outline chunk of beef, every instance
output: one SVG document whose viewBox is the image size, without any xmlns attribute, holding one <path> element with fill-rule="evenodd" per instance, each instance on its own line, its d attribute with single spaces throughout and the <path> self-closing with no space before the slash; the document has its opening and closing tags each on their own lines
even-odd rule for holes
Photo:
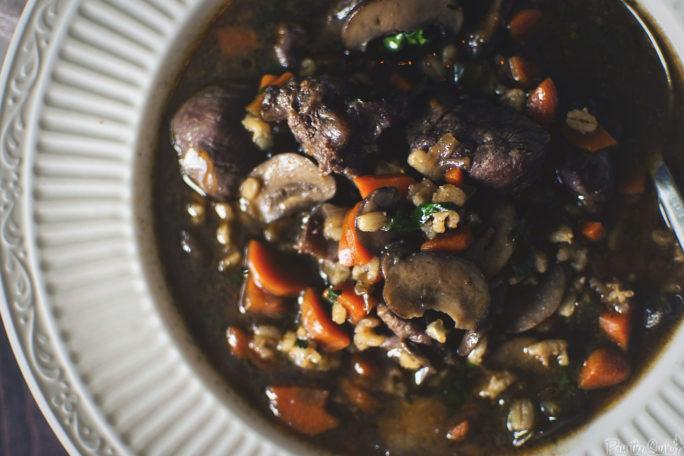
<svg viewBox="0 0 684 456">
<path fill-rule="evenodd" d="M 452 103 L 431 102 L 427 113 L 412 124 L 408 131 L 408 139 L 412 150 L 418 149 L 427 150 L 436 144 L 443 135 L 450 134 L 458 140 L 455 147 L 441 151 L 438 165 L 443 172 L 455 167 L 462 167 L 471 178 L 493 188 L 507 192 L 516 192 L 530 185 L 536 178 L 550 142 L 550 135 L 536 123 L 515 110 L 480 99 L 467 99 Z"/>
<path fill-rule="evenodd" d="M 277 60 L 284 69 L 291 69 L 295 68 L 299 65 L 301 57 L 301 53 L 307 42 L 307 35 L 305 31 L 300 25 L 294 24 L 280 24 L 276 31 L 277 36 L 274 48 L 274 52 Z"/>
<path fill-rule="evenodd" d="M 582 198 L 583 202 L 587 208 L 593 211 L 600 210 L 609 200 L 613 193 L 614 185 L 612 165 L 607 150 L 592 154 L 574 149 L 568 149 L 565 159 L 558 172 L 559 176 L 564 184 L 572 191 Z"/>
<path fill-rule="evenodd" d="M 363 101 L 357 98 L 352 98 L 352 88 L 343 82 L 324 77 L 320 78 L 291 79 L 283 88 L 272 86 L 266 89 L 261 108 L 262 119 L 271 122 L 286 120 L 294 136 L 305 152 L 313 157 L 325 173 L 335 172 L 355 177 L 369 171 L 378 152 L 378 140 L 383 133 L 395 123 L 403 118 L 402 109 L 385 101 Z"/>
</svg>

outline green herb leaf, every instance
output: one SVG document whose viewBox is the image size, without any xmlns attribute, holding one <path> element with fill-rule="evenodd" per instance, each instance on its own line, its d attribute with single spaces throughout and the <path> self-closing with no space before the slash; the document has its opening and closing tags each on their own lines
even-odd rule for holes
<svg viewBox="0 0 684 456">
<path fill-rule="evenodd" d="M 428 203 L 418 206 L 410 211 L 400 211 L 391 218 L 383 230 L 390 232 L 409 232 L 417 230 L 425 223 L 429 220 L 430 216 L 437 212 L 448 210 L 458 210 L 459 206 L 450 202 L 442 203 Z"/>
<path fill-rule="evenodd" d="M 516 260 L 515 258 L 511 260 L 511 267 L 517 279 L 522 282 L 531 276 L 535 266 L 535 257 L 534 252 L 530 251 L 527 255 L 520 260 Z"/>
<path fill-rule="evenodd" d="M 424 32 L 423 29 L 419 29 L 414 32 L 408 33 L 402 32 L 395 35 L 388 36 L 383 39 L 384 48 L 391 52 L 397 52 L 403 48 L 406 44 L 422 46 L 430 42 L 430 40 L 424 36 Z"/>
<path fill-rule="evenodd" d="M 577 379 L 578 373 L 576 367 L 570 365 L 567 366 L 561 366 L 561 378 L 559 382 L 560 386 L 564 387 L 568 387 L 577 384 Z"/>
<path fill-rule="evenodd" d="M 337 298 L 342 294 L 342 290 L 336 290 L 333 285 L 330 285 L 327 290 L 326 296 L 325 297 L 328 302 L 332 305 L 333 305 L 337 302 Z"/>
<path fill-rule="evenodd" d="M 476 376 L 475 365 L 465 362 L 448 384 L 445 390 L 444 402 L 448 416 L 452 416 L 460 410 L 470 395 L 475 385 Z"/>
<path fill-rule="evenodd" d="M 308 348 L 308 341 L 301 339 L 296 339 L 295 344 L 297 347 L 305 349 Z"/>
</svg>

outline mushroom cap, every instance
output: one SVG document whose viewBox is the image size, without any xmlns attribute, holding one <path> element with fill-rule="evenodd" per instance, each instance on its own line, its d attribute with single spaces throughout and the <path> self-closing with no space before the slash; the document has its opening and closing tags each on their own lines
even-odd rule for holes
<svg viewBox="0 0 684 456">
<path fill-rule="evenodd" d="M 283 153 L 270 158 L 253 169 L 249 176 L 258 180 L 260 184 L 259 190 L 255 197 L 248 201 L 243 198 L 241 202 L 249 214 L 263 222 L 269 223 L 286 216 L 309 209 L 315 205 L 332 198 L 336 191 L 336 183 L 332 176 L 323 174 L 319 168 L 309 159 L 296 153 Z"/>
<path fill-rule="evenodd" d="M 509 201 L 503 201 L 496 206 L 488 222 L 488 226 L 481 236 L 477 238 L 467 251 L 466 255 L 470 259 L 481 269 L 485 276 L 490 278 L 500 271 L 509 261 L 515 249 L 515 243 L 512 238 L 512 234 L 518 224 L 518 219 L 514 205 Z"/>
<path fill-rule="evenodd" d="M 343 44 L 349 49 L 364 50 L 369 41 L 375 38 L 398 32 L 410 32 L 430 23 L 437 23 L 449 28 L 456 34 L 461 29 L 463 22 L 463 13 L 455 4 L 454 0 L 370 0 L 351 2 L 347 0 L 340 3 L 338 18 L 346 12 L 341 32 Z"/>
<path fill-rule="evenodd" d="M 484 276 L 474 264 L 462 258 L 450 255 L 426 252 L 420 252 L 398 261 L 387 269 L 383 293 L 383 297 L 388 307 L 399 317 L 407 319 L 420 317 L 429 309 L 443 312 L 451 317 L 457 329 L 476 330 L 487 314 L 490 304 L 490 293 Z"/>
<path fill-rule="evenodd" d="M 510 321 L 510 330 L 515 333 L 523 332 L 533 328 L 544 321 L 556 312 L 560 306 L 566 289 L 566 275 L 562 265 L 554 265 L 542 278 L 539 284 L 528 294 L 522 295 L 515 301 L 511 307 L 512 315 Z"/>
</svg>

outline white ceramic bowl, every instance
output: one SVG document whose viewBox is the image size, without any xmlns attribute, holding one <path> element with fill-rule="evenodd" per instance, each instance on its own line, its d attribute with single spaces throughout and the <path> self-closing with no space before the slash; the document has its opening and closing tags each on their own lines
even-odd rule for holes
<svg viewBox="0 0 684 456">
<path fill-rule="evenodd" d="M 151 167 L 163 104 L 189 48 L 225 0 L 31 0 L 26 8 L 7 56 L 1 77 L 0 140 L 0 269 L 4 291 L 0 304 L 3 320 L 21 368 L 38 403 L 65 447 L 73 454 L 300 455 L 316 452 L 278 432 L 238 399 L 208 365 L 176 315 L 160 271 L 154 239 L 150 187 Z M 679 330 L 656 364 L 626 397 L 580 432 L 549 451 L 558 454 L 658 454 L 679 454 L 684 430 L 684 330 Z M 684 0 L 645 0 L 640 2 L 662 28 L 677 55 L 684 58 Z"/>
</svg>

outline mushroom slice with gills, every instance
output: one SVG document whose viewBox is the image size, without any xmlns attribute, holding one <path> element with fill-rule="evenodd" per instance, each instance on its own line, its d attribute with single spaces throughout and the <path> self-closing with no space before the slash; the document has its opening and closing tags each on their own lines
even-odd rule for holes
<svg viewBox="0 0 684 456">
<path fill-rule="evenodd" d="M 366 0 L 351 2 L 347 0 L 343 0 L 339 5 L 334 16 L 342 21 L 341 36 L 344 46 L 348 49 L 364 51 L 368 43 L 375 38 L 399 32 L 412 32 L 425 25 L 438 24 L 448 29 L 453 34 L 460 32 L 463 22 L 463 14 L 455 0 Z"/>
<path fill-rule="evenodd" d="M 248 195 L 242 195 L 241 206 L 250 215 L 265 223 L 270 223 L 283 217 L 307 210 L 317 204 L 332 198 L 336 191 L 336 184 L 333 177 L 324 175 L 312 161 L 301 155 L 294 153 L 285 153 L 276 155 L 253 169 L 246 180 L 252 179 L 256 190 Z"/>
<path fill-rule="evenodd" d="M 476 266 L 468 260 L 455 256 L 429 252 L 419 252 L 397 262 L 386 270 L 385 284 L 383 290 L 383 297 L 388 308 L 401 318 L 408 319 L 421 317 L 429 309 L 445 313 L 451 317 L 456 328 L 468 330 L 476 330 L 489 311 L 490 297 L 488 286 L 484 276 Z"/>
<path fill-rule="evenodd" d="M 379 255 L 390 243 L 397 241 L 405 237 L 407 233 L 394 232 L 386 231 L 381 228 L 375 231 L 365 231 L 359 228 L 359 217 L 374 212 L 380 212 L 384 213 L 389 217 L 403 209 L 407 210 L 412 207 L 408 201 L 402 197 L 398 189 L 394 187 L 382 187 L 371 192 L 360 204 L 357 213 L 355 226 L 356 234 L 361 244 L 370 252 L 375 255 Z"/>
<path fill-rule="evenodd" d="M 324 259 L 336 262 L 337 258 L 339 240 L 329 239 L 325 234 L 325 229 L 326 220 L 336 212 L 342 212 L 343 215 L 347 210 L 328 203 L 324 203 L 315 207 L 309 216 L 303 231 L 294 247 L 301 253 L 311 255 L 318 259 Z"/>
<path fill-rule="evenodd" d="M 260 152 L 253 144 L 250 135 L 240 123 L 244 114 L 243 108 L 249 101 L 248 91 L 238 87 L 210 86 L 189 98 L 179 109 L 171 120 L 171 132 L 173 145 L 177 153 L 182 174 L 187 184 L 200 194 L 220 200 L 228 199 L 235 194 L 243 178 L 259 160 Z"/>
<path fill-rule="evenodd" d="M 544 321 L 556 312 L 560 306 L 566 287 L 566 275 L 562 265 L 554 265 L 543 277 L 539 284 L 528 294 L 522 295 L 512 303 L 510 310 L 512 313 L 508 320 L 510 322 L 510 331 L 514 333 L 520 333 L 532 329 Z"/>
<path fill-rule="evenodd" d="M 486 277 L 491 278 L 503 268 L 510 259 L 515 249 L 515 244 L 512 234 L 518 223 L 516 211 L 514 205 L 509 201 L 505 201 L 496 206 L 488 222 L 488 226 L 482 235 L 478 237 L 470 247 L 466 253 L 467 257 L 470 259 L 479 267 Z"/>
</svg>

